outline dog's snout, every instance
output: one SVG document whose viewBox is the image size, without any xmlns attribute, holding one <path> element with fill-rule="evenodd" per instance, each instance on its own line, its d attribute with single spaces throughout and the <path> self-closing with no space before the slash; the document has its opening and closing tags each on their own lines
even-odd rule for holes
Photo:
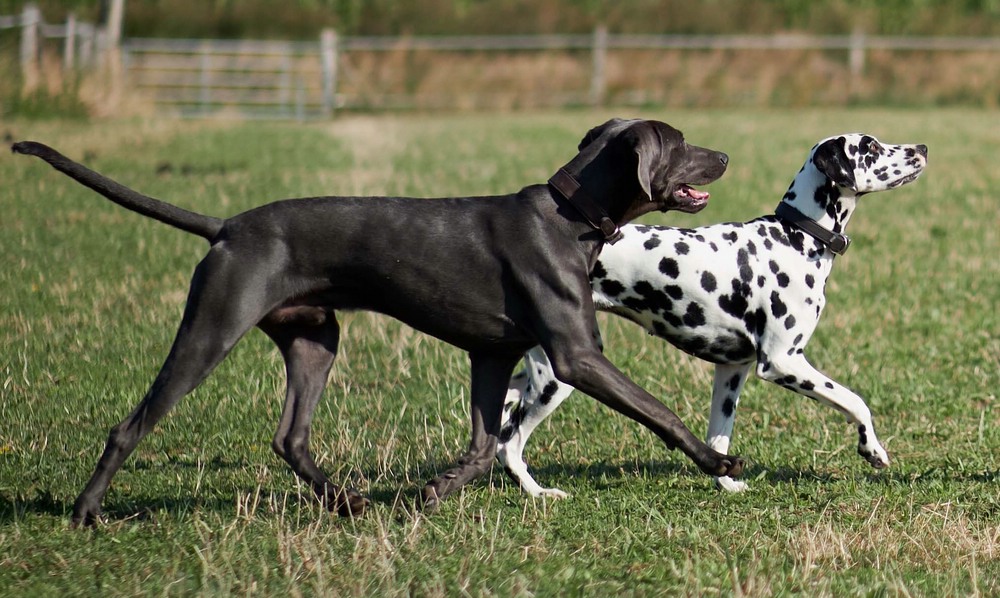
<svg viewBox="0 0 1000 598">
<path fill-rule="evenodd" d="M 719 152 L 718 154 L 720 163 L 725 166 L 727 166 L 729 161 L 729 157 L 726 153 Z M 926 154 L 926 148 L 924 148 L 925 150 L 924 154 L 925 152 Z"/>
<path fill-rule="evenodd" d="M 925 158 L 927 158 L 928 153 L 928 149 L 926 145 L 922 144 L 916 145 L 916 149 L 919 154 Z"/>
</svg>

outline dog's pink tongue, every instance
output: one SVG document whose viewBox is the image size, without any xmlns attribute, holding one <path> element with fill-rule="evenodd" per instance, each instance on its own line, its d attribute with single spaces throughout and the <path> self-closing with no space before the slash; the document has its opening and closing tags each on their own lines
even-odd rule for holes
<svg viewBox="0 0 1000 598">
<path fill-rule="evenodd" d="M 710 198 L 710 193 L 705 191 L 701 191 L 686 185 L 682 185 L 675 191 L 676 195 L 689 197 L 698 200 Z"/>
</svg>

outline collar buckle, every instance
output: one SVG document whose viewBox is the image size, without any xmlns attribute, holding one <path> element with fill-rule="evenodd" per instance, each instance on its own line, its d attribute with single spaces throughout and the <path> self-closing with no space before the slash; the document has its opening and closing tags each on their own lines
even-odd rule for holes
<svg viewBox="0 0 1000 598">
<path fill-rule="evenodd" d="M 828 230 L 810 218 L 806 216 L 790 204 L 782 201 L 775 210 L 775 215 L 803 231 L 822 243 L 828 249 L 836 255 L 843 255 L 850 246 L 850 238 L 846 235 Z"/>
</svg>

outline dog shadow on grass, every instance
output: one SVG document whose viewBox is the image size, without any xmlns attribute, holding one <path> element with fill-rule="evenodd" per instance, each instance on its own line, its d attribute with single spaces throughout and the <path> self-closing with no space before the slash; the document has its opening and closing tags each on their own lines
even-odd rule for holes
<svg viewBox="0 0 1000 598">
<path fill-rule="evenodd" d="M 663 478 L 705 476 L 697 468 L 683 463 L 659 460 L 644 462 L 631 460 L 613 461 L 594 462 L 583 464 L 565 464 L 553 463 L 530 468 L 531 475 L 543 485 L 558 485 L 565 482 L 584 484 L 599 489 L 606 489 L 617 485 L 630 478 L 644 479 L 661 477 Z M 509 484 L 517 484 L 512 478 L 506 476 Z M 493 469 L 504 475 L 502 469 L 498 466 Z"/>
<path fill-rule="evenodd" d="M 241 497 L 260 497 L 261 502 L 271 505 L 252 509 L 261 517 L 276 505 L 320 512 L 324 510 L 305 488 L 296 488 L 290 472 L 287 484 L 279 479 L 273 484 L 202 496 L 162 497 L 144 493 L 109 496 L 104 505 L 103 518 L 108 524 L 153 521 L 159 517 L 180 518 L 199 512 L 216 514 L 223 518 L 239 516 Z M 633 461 L 603 461 L 578 465 L 548 464 L 530 469 L 541 483 L 571 490 L 571 486 L 582 484 L 596 491 L 611 491 L 632 479 L 671 478 L 709 478 L 696 468 L 687 464 L 668 461 L 637 462 Z M 365 489 L 365 495 L 377 506 L 387 507 L 403 517 L 412 514 L 423 483 L 412 480 L 429 480 L 437 472 L 438 463 L 418 466 L 397 475 L 379 477 L 373 472 L 358 472 L 362 478 L 371 473 L 372 484 Z M 911 471 L 887 471 L 866 473 L 866 482 L 875 485 L 897 484 L 907 486 L 917 486 L 945 481 L 956 484 L 997 484 L 1000 480 L 1000 470 L 957 472 L 940 467 L 918 474 Z M 50 491 L 38 489 L 33 496 L 15 496 L 0 492 L 0 526 L 22 520 L 33 515 L 49 516 L 68 520 L 72 510 L 72 499 L 57 498 Z M 742 478 L 756 488 L 764 484 L 778 486 L 789 484 L 831 484 L 843 480 L 846 474 L 841 470 L 829 471 L 806 467 L 767 468 L 750 464 Z M 504 473 L 501 467 L 495 466 L 490 474 L 471 484 L 470 488 L 487 487 L 499 492 L 505 490 L 516 492 L 516 483 Z"/>
<path fill-rule="evenodd" d="M 103 508 L 103 519 L 110 523 L 121 523 L 154 520 L 160 511 L 174 517 L 197 512 L 230 513 L 235 511 L 235 498 L 221 496 L 207 497 L 154 498 L 143 495 L 107 500 Z M 38 490 L 32 497 L 14 497 L 0 493 L 0 526 L 40 515 L 69 520 L 72 512 L 73 498 L 61 499 L 54 496 L 51 492 Z"/>
<path fill-rule="evenodd" d="M 932 468 L 917 475 L 913 472 L 892 469 L 876 471 L 865 468 L 854 469 L 819 469 L 813 466 L 797 467 L 767 467 L 750 463 L 738 479 L 747 482 L 752 488 L 762 485 L 831 484 L 856 476 L 873 485 L 919 485 L 948 481 L 952 483 L 997 484 L 1000 480 L 1000 471 L 994 470 L 963 472 L 950 470 L 946 468 Z M 644 462 L 601 462 L 582 465 L 549 464 L 530 468 L 532 475 L 544 486 L 574 485 L 580 483 L 602 490 L 611 488 L 618 485 L 628 478 L 682 477 L 708 479 L 707 475 L 689 464 L 662 461 Z M 507 483 L 516 486 L 516 482 L 507 476 Z M 502 472 L 499 467 L 494 467 L 494 477 L 498 470 Z M 494 481 L 496 487 L 500 482 Z"/>
<path fill-rule="evenodd" d="M 47 490 L 38 490 L 33 497 L 21 497 L 11 496 L 6 493 L 0 493 L 0 525 L 22 520 L 29 515 L 50 515 L 56 517 L 61 517 L 69 514 L 70 506 L 64 501 L 57 499 Z"/>
</svg>

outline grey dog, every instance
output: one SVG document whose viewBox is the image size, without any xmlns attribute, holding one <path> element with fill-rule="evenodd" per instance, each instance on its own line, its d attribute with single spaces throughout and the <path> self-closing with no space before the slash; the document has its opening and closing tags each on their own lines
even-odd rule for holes
<svg viewBox="0 0 1000 598">
<path fill-rule="evenodd" d="M 523 353 L 537 344 L 544 349 L 558 378 L 651 429 L 670 448 L 679 448 L 710 476 L 736 476 L 744 469 L 742 459 L 718 453 L 696 438 L 672 411 L 634 384 L 603 356 L 592 333 L 596 319 L 588 273 L 604 243 L 619 238 L 618 226 L 652 210 L 698 211 L 709 195 L 690 186 L 711 183 L 725 172 L 729 159 L 724 153 L 687 144 L 679 131 L 658 121 L 614 119 L 588 132 L 575 156 L 547 184 L 531 185 L 512 195 L 442 199 L 323 197 L 276 201 L 224 220 L 195 213 L 140 194 L 74 162 L 49 147 L 33 142 L 16 143 L 13 152 L 38 156 L 58 170 L 122 206 L 208 240 L 211 248 L 194 272 L 183 317 L 172 348 L 152 386 L 136 408 L 111 431 L 95 472 L 73 506 L 73 524 L 93 525 L 99 520 L 101 503 L 115 473 L 143 437 L 184 396 L 200 384 L 249 330 L 257 326 L 276 343 L 286 363 L 287 396 L 272 447 L 328 508 L 346 516 L 362 514 L 369 501 L 354 489 L 337 487 L 317 466 L 309 450 L 310 423 L 336 355 L 339 339 L 335 310 L 370 310 L 386 314 L 470 353 L 472 441 L 456 466 L 428 482 L 418 498 L 425 509 L 490 469 L 495 455 L 508 379 Z"/>
</svg>

